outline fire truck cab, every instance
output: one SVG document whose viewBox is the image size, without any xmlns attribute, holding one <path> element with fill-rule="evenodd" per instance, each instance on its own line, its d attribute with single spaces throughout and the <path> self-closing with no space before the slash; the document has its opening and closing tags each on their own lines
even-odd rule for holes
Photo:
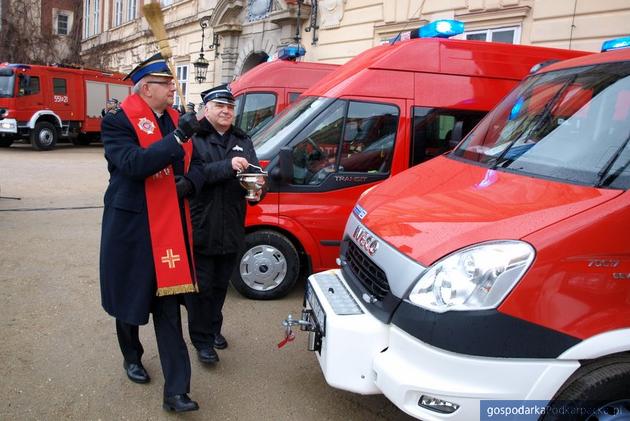
<svg viewBox="0 0 630 421">
<path fill-rule="evenodd" d="M 300 275 L 337 267 L 336 263 L 345 222 L 356 200 L 364 190 L 410 167 L 448 151 L 536 65 L 549 60 L 573 57 L 586 54 L 582 52 L 527 46 L 438 38 L 416 38 L 411 34 L 409 39 L 375 47 L 362 53 L 320 81 L 253 138 L 258 158 L 269 166 L 269 192 L 259 205 L 248 209 L 246 221 L 246 246 L 232 283 L 245 297 L 267 299 L 281 297 L 289 291 Z M 434 29 L 442 22 L 448 22 L 447 35 L 463 31 L 463 25 L 455 21 L 437 21 L 424 28 Z"/>
<path fill-rule="evenodd" d="M 315 351 L 326 380 L 331 386 L 363 394 L 382 393 L 407 414 L 424 420 L 523 419 L 582 420 L 627 419 L 630 414 L 630 116 L 630 47 L 572 59 L 547 66 L 526 79 L 483 119 L 453 151 L 404 172 L 373 188 L 359 199 L 347 223 L 341 250 L 341 268 L 312 275 L 308 280 L 302 324 L 311 331 L 309 345 Z M 605 43 L 605 50 L 630 44 L 630 38 Z"/>
<path fill-rule="evenodd" d="M 115 98 L 121 101 L 130 93 L 130 82 L 122 80 L 122 75 L 90 70 L 56 66 L 13 64 L 0 64 L 0 147 L 8 147 L 17 139 L 28 138 L 33 147 L 39 150 L 52 150 L 59 139 L 68 139 L 77 144 L 86 144 L 99 137 L 101 117 L 101 113 L 108 99 Z"/>
<path fill-rule="evenodd" d="M 273 117 L 295 101 L 307 89 L 311 87 L 324 77 L 340 66 L 339 65 L 296 61 L 298 57 L 304 56 L 304 49 L 291 46 L 280 48 L 271 61 L 257 66 L 245 73 L 229 85 L 236 99 L 235 116 L 235 125 L 252 136 L 262 129 Z"/>
</svg>

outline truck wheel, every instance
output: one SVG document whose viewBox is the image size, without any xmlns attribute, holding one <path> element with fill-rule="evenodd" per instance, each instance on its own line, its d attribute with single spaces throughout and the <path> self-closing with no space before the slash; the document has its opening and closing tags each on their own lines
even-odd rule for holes
<svg viewBox="0 0 630 421">
<path fill-rule="evenodd" d="M 630 359 L 617 357 L 602 360 L 583 366 L 572 376 L 551 403 L 545 416 L 540 419 L 545 421 L 567 419 L 565 414 L 581 414 L 575 419 L 604 420 L 625 420 L 630 419 L 630 371 Z"/>
<path fill-rule="evenodd" d="M 38 122 L 31 133 L 30 138 L 32 146 L 36 149 L 44 151 L 53 149 L 57 142 L 57 136 L 58 138 L 57 130 L 53 124 L 48 122 Z"/>
<path fill-rule="evenodd" d="M 9 138 L 10 139 L 0 139 L 0 147 L 10 147 L 12 144 L 14 140 Z"/>
<path fill-rule="evenodd" d="M 245 239 L 245 249 L 239 260 L 235 273 L 232 279 L 232 283 L 236 290 L 246 297 L 252 299 L 264 300 L 280 298 L 286 295 L 296 283 L 300 268 L 298 252 L 292 242 L 284 235 L 271 231 L 258 231 L 247 235 Z"/>
</svg>

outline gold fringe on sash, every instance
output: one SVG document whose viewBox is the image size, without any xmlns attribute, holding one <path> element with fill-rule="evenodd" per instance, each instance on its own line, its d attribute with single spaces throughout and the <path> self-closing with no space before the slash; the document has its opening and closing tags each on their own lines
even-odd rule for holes
<svg viewBox="0 0 630 421">
<path fill-rule="evenodd" d="M 163 296 L 179 294 L 184 293 L 199 292 L 196 284 L 186 284 L 184 285 L 180 285 L 169 287 L 158 288 L 156 294 L 158 296 Z"/>
</svg>

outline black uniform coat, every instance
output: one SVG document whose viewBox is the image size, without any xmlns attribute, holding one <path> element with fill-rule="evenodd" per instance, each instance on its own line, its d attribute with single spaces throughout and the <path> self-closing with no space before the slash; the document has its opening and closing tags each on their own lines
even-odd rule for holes
<svg viewBox="0 0 630 421">
<path fill-rule="evenodd" d="M 204 255 L 220 255 L 238 252 L 243 246 L 245 234 L 244 228 L 246 211 L 245 189 L 241 187 L 231 163 L 233 157 L 245 157 L 250 164 L 259 165 L 251 139 L 241 130 L 232 126 L 222 137 L 207 120 L 203 119 L 201 123 L 201 130 L 193 138 L 193 160 L 201 159 L 203 166 L 192 168 L 187 177 L 194 183 L 196 195 L 190 200 L 194 251 Z M 257 171 L 249 167 L 248 172 Z"/>
<path fill-rule="evenodd" d="M 102 122 L 101 135 L 110 175 L 109 184 L 104 197 L 104 210 L 102 224 L 100 263 L 100 275 L 102 306 L 111 315 L 124 322 L 135 325 L 146 324 L 157 287 L 149 228 L 145 189 L 145 179 L 171 164 L 175 174 L 183 174 L 184 166 L 184 152 L 171 132 L 176 128 L 167 112 L 157 120 L 162 133 L 167 135 L 147 148 L 140 147 L 136 133 L 124 111 L 120 110 L 115 113 L 107 113 Z"/>
</svg>

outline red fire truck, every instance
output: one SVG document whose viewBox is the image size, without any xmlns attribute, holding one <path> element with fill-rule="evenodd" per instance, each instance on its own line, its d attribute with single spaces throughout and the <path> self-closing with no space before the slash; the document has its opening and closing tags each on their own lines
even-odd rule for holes
<svg viewBox="0 0 630 421">
<path fill-rule="evenodd" d="M 448 151 L 536 65 L 547 60 L 568 58 L 586 54 L 582 52 L 527 46 L 438 38 L 414 38 L 412 33 L 408 40 L 375 47 L 359 55 L 329 75 L 303 94 L 300 100 L 287 109 L 253 139 L 259 159 L 266 163 L 270 176 L 268 194 L 259 205 L 248 209 L 246 246 L 232 283 L 246 297 L 260 299 L 277 298 L 287 293 L 301 275 L 335 267 L 345 222 L 358 196 L 366 189 L 410 167 Z M 441 21 L 437 21 L 426 27 L 435 29 Z M 464 30 L 457 21 L 452 23 L 460 28 L 450 34 Z"/>
<path fill-rule="evenodd" d="M 16 140 L 23 138 L 28 139 L 34 148 L 40 150 L 52 150 L 59 139 L 67 139 L 76 144 L 86 144 L 93 140 L 98 139 L 100 131 L 101 113 L 108 99 L 113 98 L 121 101 L 129 95 L 132 83 L 122 80 L 123 75 L 92 70 L 55 66 L 12 64 L 0 64 L 0 147 L 8 147 Z"/>
<path fill-rule="evenodd" d="M 630 410 L 630 37 L 604 43 L 603 53 L 568 60 L 545 67 L 515 88 L 453 151 L 400 174 L 370 190 L 359 199 L 347 223 L 341 250 L 341 268 L 312 275 L 307 283 L 306 308 L 300 324 L 311 331 L 309 345 L 315 351 L 326 380 L 331 386 L 364 394 L 382 393 L 407 414 L 425 420 L 627 420 Z"/>
<path fill-rule="evenodd" d="M 251 136 L 259 131 L 276 115 L 296 100 L 300 94 L 337 68 L 340 65 L 296 61 L 296 59 L 304 54 L 304 48 L 293 46 L 281 48 L 276 55 L 277 59 L 257 66 L 244 74 L 229 85 L 237 101 L 235 112 L 235 125 L 240 128 Z"/>
</svg>

